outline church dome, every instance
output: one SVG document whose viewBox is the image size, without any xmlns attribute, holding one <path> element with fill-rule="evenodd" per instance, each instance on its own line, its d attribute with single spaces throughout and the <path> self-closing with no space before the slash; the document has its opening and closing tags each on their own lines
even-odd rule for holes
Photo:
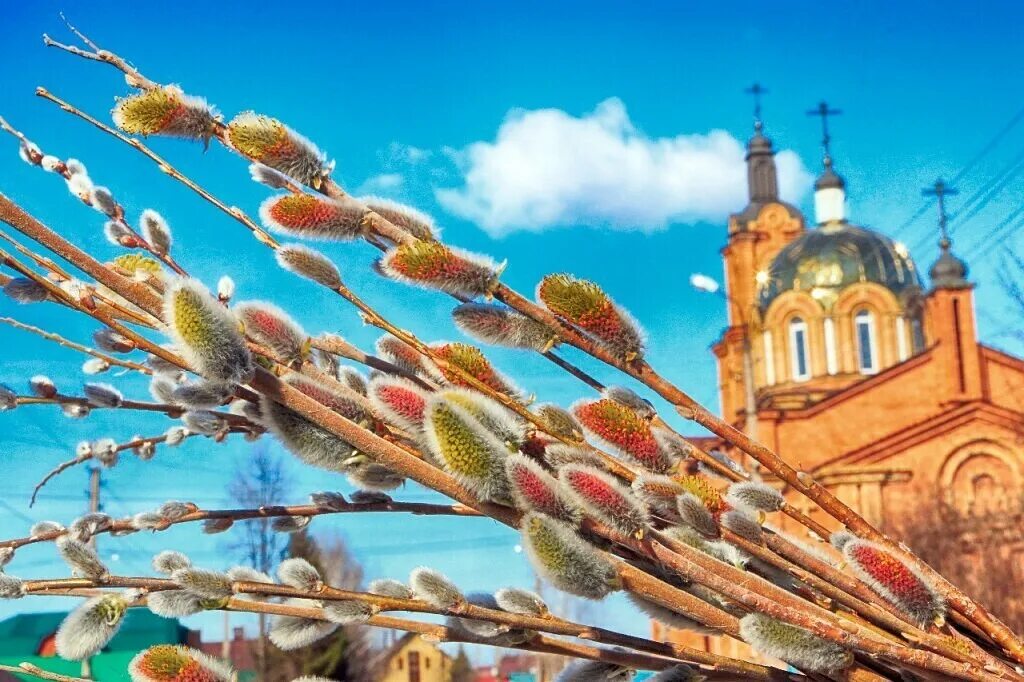
<svg viewBox="0 0 1024 682">
<path fill-rule="evenodd" d="M 828 308 L 844 288 L 860 282 L 871 282 L 882 285 L 894 293 L 902 303 L 921 292 L 921 284 L 916 267 L 905 248 L 883 235 L 868 229 L 844 223 L 833 223 L 806 232 L 779 251 L 764 274 L 759 277 L 758 303 L 763 314 L 776 298 L 787 291 L 806 291 L 824 306 Z"/>
<path fill-rule="evenodd" d="M 966 264 L 950 252 L 948 242 L 943 242 L 940 256 L 931 269 L 929 274 L 932 284 L 935 288 L 964 288 L 970 286 L 966 278 L 968 271 Z"/>
</svg>

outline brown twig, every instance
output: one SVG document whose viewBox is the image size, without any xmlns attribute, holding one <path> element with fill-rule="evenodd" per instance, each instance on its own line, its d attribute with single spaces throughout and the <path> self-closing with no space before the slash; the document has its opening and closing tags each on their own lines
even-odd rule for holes
<svg viewBox="0 0 1024 682">
<path fill-rule="evenodd" d="M 682 416 L 695 421 L 745 452 L 800 493 L 808 497 L 831 516 L 858 535 L 880 542 L 892 550 L 904 555 L 935 581 L 940 591 L 953 607 L 972 620 L 1019 662 L 1024 662 L 1024 644 L 1006 626 L 914 555 L 880 532 L 810 477 L 795 470 L 770 449 L 754 441 L 701 406 L 689 396 L 660 376 L 642 359 L 627 362 L 614 356 L 545 309 L 534 304 L 503 284 L 499 284 L 495 292 L 496 298 L 516 310 L 546 324 L 572 345 L 642 382 L 674 405 Z M 136 70 L 117 58 L 98 52 L 87 55 L 84 51 L 55 43 L 47 38 L 47 43 L 78 55 L 110 63 L 124 72 L 130 84 L 140 88 L 157 87 L 154 83 L 143 78 Z M 397 242 L 407 241 L 411 236 L 371 212 L 369 223 L 382 235 Z M 345 191 L 328 178 L 315 188 L 330 196 L 345 196 Z M 224 141 L 224 129 L 221 123 L 215 131 L 219 140 Z"/>
<path fill-rule="evenodd" d="M 45 670 L 33 664 L 27 662 L 23 662 L 15 666 L 0 664 L 0 670 L 7 672 L 25 675 L 29 675 L 38 678 L 55 682 L 90 682 L 83 678 L 69 676 Z"/>
<path fill-rule="evenodd" d="M 38 335 L 61 346 L 80 352 L 101 360 L 112 366 L 117 366 L 133 370 L 148 375 L 152 375 L 152 370 L 147 366 L 127 360 L 123 360 L 69 340 L 55 333 L 47 331 L 38 327 L 24 323 L 10 317 L 0 317 L 0 323 Z"/>
<path fill-rule="evenodd" d="M 237 594 L 256 595 L 324 601 L 357 601 L 373 605 L 378 612 L 396 611 L 442 615 L 492 622 L 512 629 L 545 632 L 631 649 L 642 654 L 631 662 L 621 659 L 623 665 L 635 667 L 647 666 L 651 661 L 650 656 L 672 663 L 693 663 L 709 666 L 724 673 L 760 680 L 792 680 L 789 675 L 765 666 L 733 660 L 680 645 L 659 642 L 574 622 L 551 615 L 539 617 L 486 608 L 463 602 L 450 608 L 439 608 L 421 600 L 394 598 L 363 592 L 337 589 L 326 585 L 320 590 L 310 591 L 273 583 L 236 581 L 230 587 Z M 24 582 L 26 594 L 35 595 L 67 594 L 69 590 L 85 590 L 98 588 L 127 587 L 149 591 L 160 591 L 179 588 L 175 582 L 167 579 L 113 576 L 101 581 L 77 578 L 33 580 Z M 259 612 L 325 620 L 322 608 L 271 604 L 270 608 Z M 423 633 L 450 641 L 451 636 L 470 636 L 462 631 L 445 628 Z M 385 616 L 373 616 L 367 624 L 389 623 L 395 620 Z M 228 609 L 242 600 L 229 599 L 226 605 Z M 488 645 L 487 638 L 467 640 Z M 594 651 L 594 647 L 585 647 L 582 651 Z M 246 600 L 246 604 L 266 604 Z"/>
<path fill-rule="evenodd" d="M 405 343 L 429 361 L 443 370 L 453 373 L 463 382 L 509 409 L 541 431 L 560 441 L 573 445 L 582 445 L 557 434 L 550 433 L 544 422 L 513 397 L 491 387 L 456 365 L 449 362 L 433 349 L 410 332 L 395 325 L 343 284 L 332 290 L 351 304 L 362 314 L 364 322 L 379 328 Z M 243 224 L 263 244 L 275 251 L 279 246 L 278 242 L 240 209 L 228 206 L 181 173 L 168 162 L 137 139 L 126 136 L 42 88 L 37 88 L 37 95 L 58 105 L 61 109 L 78 117 L 104 132 L 131 146 L 158 164 L 162 171 L 190 188 L 202 197 Z M 615 457 L 584 442 L 583 447 L 600 458 L 611 473 L 629 480 L 635 479 L 635 473 Z"/>
<path fill-rule="evenodd" d="M 291 387 L 283 384 L 265 370 L 257 369 L 251 385 L 262 393 L 351 443 L 354 447 L 372 454 L 377 460 L 401 473 L 510 525 L 516 526 L 517 512 L 508 508 L 477 501 L 445 474 L 355 424 Z M 702 581 L 693 575 L 692 565 L 665 548 L 665 554 L 650 551 L 650 543 L 642 544 L 615 536 L 614 541 L 636 551 L 646 552 L 685 576 L 703 583 L 712 579 L 729 585 L 728 591 L 715 584 L 707 585 L 741 601 L 750 599 L 767 613 L 798 625 L 806 623 L 807 617 L 803 612 L 778 604 L 771 599 L 746 591 L 741 584 L 749 578 L 739 573 L 740 585 L 714 574 Z M 625 564 L 620 571 L 624 582 L 634 590 L 639 586 L 648 591 L 642 594 L 656 603 L 687 613 L 700 609 L 707 610 L 714 607 Z M 88 255 L 72 248 L 35 220 L 32 229 L 39 233 L 40 239 L 82 261 L 77 266 L 93 275 L 96 279 L 145 309 L 151 304 L 156 315 L 156 303 L 131 298 L 132 290 L 117 288 L 123 284 L 92 261 Z M 948 659 L 917 651 L 906 652 L 902 647 L 886 647 L 869 638 L 861 637 L 856 640 L 858 645 L 868 651 L 883 646 L 883 652 L 898 661 L 904 656 L 912 657 L 907 664 L 916 665 L 916 657 L 922 657 L 927 666 L 946 671 L 949 665 L 959 671 Z M 842 643 L 849 642 L 852 636 L 828 622 L 816 618 L 810 621 L 820 635 Z M 19 217 L 16 211 L 8 209 L 0 194 L 0 217 Z M 702 612 L 698 620 L 707 623 L 711 618 Z M 732 629 L 726 625 L 720 629 Z"/>
<path fill-rule="evenodd" d="M 124 207 L 111 195 L 114 206 L 114 215 L 108 217 L 119 225 L 131 235 L 131 244 L 122 244 L 128 248 L 142 248 L 166 265 L 179 275 L 187 276 L 187 272 L 181 267 L 169 253 L 165 253 L 157 249 L 126 221 Z M 65 161 L 58 159 L 58 164 L 54 173 L 66 180 L 71 179 L 71 173 L 68 169 Z M 28 140 L 21 132 L 16 130 L 5 121 L 0 118 L 0 128 L 14 135 L 24 143 Z M 89 206 L 93 205 L 92 199 L 85 197 L 80 197 L 81 201 Z M 65 278 L 71 278 L 65 272 Z"/>
<path fill-rule="evenodd" d="M 151 530 L 158 531 L 180 524 L 204 521 L 210 519 L 230 519 L 234 521 L 263 518 L 289 517 L 293 516 L 308 517 L 337 514 L 364 513 L 407 513 L 419 516 L 431 516 L 444 515 L 472 517 L 481 517 L 480 512 L 461 504 L 450 505 L 389 501 L 390 502 L 350 503 L 340 508 L 326 508 L 314 505 L 293 505 L 289 506 L 271 505 L 250 509 L 197 510 L 174 519 L 168 519 L 165 524 Z M 66 534 L 66 529 L 15 539 L 0 541 L 0 547 L 16 548 L 36 543 L 52 541 Z M 134 528 L 131 517 L 113 521 L 96 533 L 127 531 Z"/>
</svg>

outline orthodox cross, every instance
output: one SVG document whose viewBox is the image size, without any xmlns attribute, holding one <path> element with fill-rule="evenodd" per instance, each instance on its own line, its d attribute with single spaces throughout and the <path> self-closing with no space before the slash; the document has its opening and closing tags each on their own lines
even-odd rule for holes
<svg viewBox="0 0 1024 682">
<path fill-rule="evenodd" d="M 761 99 L 762 95 L 767 94 L 768 90 L 762 87 L 759 83 L 756 82 L 752 85 L 744 90 L 745 93 L 752 95 L 754 102 L 754 120 L 756 130 L 760 131 L 762 127 L 761 114 Z"/>
<path fill-rule="evenodd" d="M 939 216 L 940 238 L 940 245 L 944 250 L 951 246 L 947 229 L 947 215 L 945 205 L 945 197 L 955 195 L 959 192 L 956 189 L 947 185 L 942 178 L 938 178 L 932 186 L 922 190 L 922 196 L 933 196 L 937 198 Z"/>
<path fill-rule="evenodd" d="M 830 146 L 830 136 L 828 126 L 828 117 L 842 114 L 841 110 L 830 108 L 825 101 L 821 101 L 816 108 L 807 111 L 807 116 L 817 116 L 821 118 L 823 135 L 822 139 L 822 143 L 826 165 L 830 165 L 831 161 Z"/>
</svg>

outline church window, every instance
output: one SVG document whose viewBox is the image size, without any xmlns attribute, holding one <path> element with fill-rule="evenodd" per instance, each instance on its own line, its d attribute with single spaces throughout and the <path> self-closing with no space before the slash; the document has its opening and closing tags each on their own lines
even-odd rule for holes
<svg viewBox="0 0 1024 682">
<path fill-rule="evenodd" d="M 804 381 L 810 378 L 810 371 L 807 344 L 807 324 L 800 318 L 794 318 L 789 322 L 791 358 L 791 376 L 794 381 Z"/>
<path fill-rule="evenodd" d="M 901 362 L 905 360 L 909 357 L 909 349 L 907 341 L 906 323 L 903 316 L 896 317 L 896 331 L 897 353 L 898 358 Z"/>
<path fill-rule="evenodd" d="M 775 374 L 774 357 L 771 331 L 765 331 L 762 336 L 763 339 L 764 353 L 765 380 L 767 385 L 774 385 L 776 380 Z"/>
<path fill-rule="evenodd" d="M 826 359 L 826 370 L 829 375 L 834 375 L 838 373 L 838 359 L 836 345 L 835 324 L 833 318 L 827 316 L 824 320 L 824 336 Z"/>
<path fill-rule="evenodd" d="M 860 372 L 864 374 L 873 374 L 878 371 L 877 350 L 876 346 L 874 318 L 868 310 L 861 310 L 855 314 L 855 331 Z"/>
</svg>

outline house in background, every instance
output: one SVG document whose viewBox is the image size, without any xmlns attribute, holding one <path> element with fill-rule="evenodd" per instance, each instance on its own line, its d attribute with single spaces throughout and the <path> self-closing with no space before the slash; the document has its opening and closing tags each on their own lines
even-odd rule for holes
<svg viewBox="0 0 1024 682">
<path fill-rule="evenodd" d="M 407 633 L 379 654 L 375 665 L 376 675 L 375 679 L 379 682 L 451 682 L 451 658 L 435 644 L 427 641 L 415 633 Z"/>
<path fill-rule="evenodd" d="M 528 654 L 512 654 L 501 656 L 494 665 L 477 667 L 474 671 L 473 682 L 550 682 L 554 675 L 552 671 L 557 670 L 558 666 L 549 665 L 545 667 L 540 656 Z"/>
<path fill-rule="evenodd" d="M 90 660 L 93 678 L 109 682 L 130 681 L 127 670 L 129 662 L 140 651 L 156 644 L 189 644 L 192 633 L 174 620 L 162 618 L 145 609 L 129 609 L 118 633 L 101 652 Z M 31 663 L 49 671 L 72 676 L 81 674 L 81 663 L 62 659 L 56 655 L 55 644 L 56 631 L 68 613 L 59 612 L 19 614 L 0 622 L 0 663 L 15 666 L 23 662 Z M 39 678 L 0 672 L 0 681 L 21 680 L 35 680 Z"/>
</svg>

